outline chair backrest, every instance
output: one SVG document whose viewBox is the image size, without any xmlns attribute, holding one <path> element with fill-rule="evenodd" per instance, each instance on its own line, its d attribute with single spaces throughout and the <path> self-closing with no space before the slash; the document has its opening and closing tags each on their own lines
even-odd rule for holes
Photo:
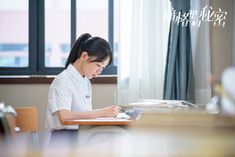
<svg viewBox="0 0 235 157">
<path fill-rule="evenodd" d="M 5 143 L 9 141 L 9 139 L 12 135 L 12 134 L 9 123 L 8 124 L 8 120 L 6 115 L 7 114 L 1 111 L 0 112 L 0 145 L 2 142 L 6 142 Z"/>
<path fill-rule="evenodd" d="M 20 128 L 20 132 L 33 132 L 38 131 L 38 115 L 37 108 L 35 107 L 18 107 L 20 108 L 15 108 L 16 112 L 17 112 L 16 121 L 16 127 L 18 127 Z"/>
</svg>

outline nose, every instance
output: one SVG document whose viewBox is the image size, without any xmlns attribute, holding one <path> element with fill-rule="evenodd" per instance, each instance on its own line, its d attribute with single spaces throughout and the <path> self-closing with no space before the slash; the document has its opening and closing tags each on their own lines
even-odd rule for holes
<svg viewBox="0 0 235 157">
<path fill-rule="evenodd" d="M 101 74 L 103 69 L 104 68 L 99 68 L 97 71 L 98 74 Z"/>
</svg>

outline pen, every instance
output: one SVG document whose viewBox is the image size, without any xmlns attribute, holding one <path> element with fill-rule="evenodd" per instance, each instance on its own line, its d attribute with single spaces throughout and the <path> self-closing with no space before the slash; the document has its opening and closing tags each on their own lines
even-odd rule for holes
<svg viewBox="0 0 235 157">
<path fill-rule="evenodd" d="M 118 109 L 120 110 L 118 111 L 125 112 L 125 110 L 121 108 Z"/>
</svg>

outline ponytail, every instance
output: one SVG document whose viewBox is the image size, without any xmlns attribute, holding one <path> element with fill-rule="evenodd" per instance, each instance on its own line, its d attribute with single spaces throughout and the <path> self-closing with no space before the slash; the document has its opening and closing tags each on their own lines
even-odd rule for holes
<svg viewBox="0 0 235 157">
<path fill-rule="evenodd" d="M 109 62 L 108 65 L 111 64 L 112 60 L 112 52 L 111 48 L 109 44 L 105 39 L 98 37 L 92 37 L 90 34 L 86 33 L 84 34 L 82 34 L 77 40 L 73 46 L 71 50 L 65 65 L 65 68 L 67 68 L 69 64 L 74 63 L 77 59 L 81 57 L 82 52 L 87 52 L 89 57 L 93 57 L 96 59 L 89 61 L 92 62 L 102 62 L 109 58 Z"/>
<path fill-rule="evenodd" d="M 74 63 L 76 60 L 76 59 L 80 57 L 82 52 L 81 49 L 82 45 L 87 39 L 91 38 L 91 35 L 87 33 L 83 34 L 82 34 L 77 40 L 73 46 L 67 59 L 65 66 L 66 69 L 70 63 Z"/>
</svg>

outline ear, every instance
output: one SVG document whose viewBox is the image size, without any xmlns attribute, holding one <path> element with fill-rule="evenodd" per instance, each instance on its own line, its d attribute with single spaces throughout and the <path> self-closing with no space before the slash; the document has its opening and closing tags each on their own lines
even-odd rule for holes
<svg viewBox="0 0 235 157">
<path fill-rule="evenodd" d="M 89 56 L 87 52 L 85 51 L 83 51 L 81 55 L 81 58 L 84 60 L 88 60 L 89 58 Z"/>
</svg>

